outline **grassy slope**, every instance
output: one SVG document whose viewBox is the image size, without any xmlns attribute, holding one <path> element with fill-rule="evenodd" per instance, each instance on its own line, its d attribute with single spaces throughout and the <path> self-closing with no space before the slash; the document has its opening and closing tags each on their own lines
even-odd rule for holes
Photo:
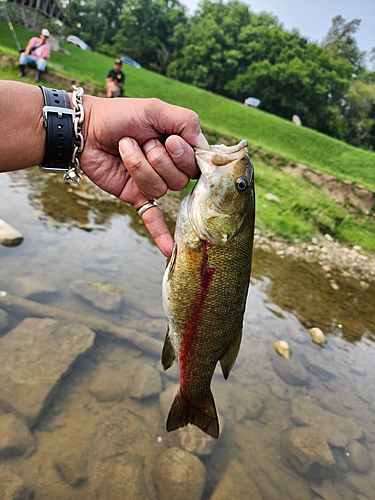
<svg viewBox="0 0 375 500">
<path fill-rule="evenodd" d="M 158 97 L 168 102 L 188 107 L 199 113 L 203 128 L 218 134 L 239 140 L 246 138 L 250 144 L 293 161 L 336 176 L 341 179 L 347 179 L 375 190 L 375 154 L 358 149 L 304 127 L 298 127 L 287 121 L 261 111 L 248 108 L 239 103 L 180 82 L 169 79 L 146 70 L 139 70 L 125 65 L 126 79 L 126 95 L 130 97 Z M 258 225 L 267 227 L 281 236 L 306 240 L 319 231 L 328 231 L 333 235 L 354 244 L 361 244 L 366 248 L 375 251 L 375 226 L 371 218 L 358 213 L 354 215 L 340 208 L 317 188 L 300 179 L 293 179 L 288 175 L 257 163 Z M 61 44 L 71 55 L 52 53 L 50 67 L 85 82 L 91 82 L 104 88 L 104 78 L 113 62 L 111 58 L 97 53 L 87 52 L 69 44 Z M 6 23 L 0 21 L 0 51 L 17 54 L 14 42 Z M 22 46 L 27 43 L 31 33 L 16 25 L 16 32 Z M 268 202 L 264 195 L 270 191 L 279 196 L 281 203 Z M 0 72 L 1 78 L 15 78 L 15 71 Z"/>
</svg>

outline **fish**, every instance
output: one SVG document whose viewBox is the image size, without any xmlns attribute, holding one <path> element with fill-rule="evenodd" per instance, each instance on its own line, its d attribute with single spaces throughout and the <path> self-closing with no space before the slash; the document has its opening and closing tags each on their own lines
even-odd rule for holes
<svg viewBox="0 0 375 500">
<path fill-rule="evenodd" d="M 192 424 L 216 440 L 219 436 L 219 423 L 214 399 L 210 385 L 216 365 L 220 362 L 223 375 L 226 380 L 238 356 L 242 338 L 243 320 L 250 281 L 254 229 L 255 207 L 254 169 L 248 153 L 246 139 L 233 146 L 211 145 L 208 150 L 195 149 L 195 157 L 201 174 L 192 191 L 183 199 L 177 216 L 173 251 L 163 277 L 163 307 L 168 320 L 167 331 L 161 358 L 163 369 L 168 370 L 178 358 L 180 377 L 180 384 L 167 418 L 166 427 L 168 432 Z"/>
</svg>

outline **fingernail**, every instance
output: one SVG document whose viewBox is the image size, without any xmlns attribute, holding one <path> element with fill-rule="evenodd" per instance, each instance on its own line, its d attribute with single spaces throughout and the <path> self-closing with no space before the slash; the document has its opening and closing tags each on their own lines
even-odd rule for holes
<svg viewBox="0 0 375 500">
<path fill-rule="evenodd" d="M 202 132 L 198 135 L 197 140 L 197 147 L 200 149 L 209 149 L 209 145 L 205 137 Z"/>
<path fill-rule="evenodd" d="M 122 154 L 125 154 L 130 152 L 134 150 L 135 149 L 135 145 L 134 140 L 126 137 L 127 138 L 122 138 L 119 142 L 119 149 L 120 149 Z"/>
<path fill-rule="evenodd" d="M 171 143 L 168 143 L 168 152 L 172 154 L 173 156 L 177 157 L 182 155 L 183 153 L 183 149 L 180 143 L 171 141 Z"/>
<path fill-rule="evenodd" d="M 142 148 L 145 154 L 146 154 L 158 145 L 158 142 L 154 139 L 150 139 L 143 144 Z"/>
</svg>

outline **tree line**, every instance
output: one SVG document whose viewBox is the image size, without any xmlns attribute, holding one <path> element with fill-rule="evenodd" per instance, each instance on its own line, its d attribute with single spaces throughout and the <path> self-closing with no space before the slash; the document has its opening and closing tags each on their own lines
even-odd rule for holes
<svg viewBox="0 0 375 500">
<path fill-rule="evenodd" d="M 95 50 L 113 56 L 129 55 L 146 68 L 239 101 L 251 96 L 260 98 L 262 109 L 287 119 L 297 114 L 305 125 L 359 147 L 375 150 L 375 71 L 370 71 L 365 64 L 365 54 L 359 50 L 355 36 L 361 22 L 358 18 L 348 22 L 339 15 L 333 18 L 331 27 L 321 44 L 311 43 L 296 30 L 286 31 L 276 16 L 266 13 L 254 14 L 248 5 L 238 0 L 221 1 L 202 0 L 193 15 L 189 16 L 186 7 L 177 0 L 65 0 L 63 8 L 71 24 L 70 32 L 79 36 Z M 368 55 L 375 64 L 375 47 Z"/>
</svg>

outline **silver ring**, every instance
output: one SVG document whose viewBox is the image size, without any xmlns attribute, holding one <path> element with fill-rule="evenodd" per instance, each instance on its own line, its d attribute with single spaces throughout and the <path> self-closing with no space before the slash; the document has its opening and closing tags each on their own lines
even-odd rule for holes
<svg viewBox="0 0 375 500">
<path fill-rule="evenodd" d="M 138 213 L 140 217 L 149 209 L 153 207 L 158 207 L 157 203 L 154 199 L 150 199 L 143 205 L 139 208 L 137 209 L 137 213 Z"/>
</svg>

